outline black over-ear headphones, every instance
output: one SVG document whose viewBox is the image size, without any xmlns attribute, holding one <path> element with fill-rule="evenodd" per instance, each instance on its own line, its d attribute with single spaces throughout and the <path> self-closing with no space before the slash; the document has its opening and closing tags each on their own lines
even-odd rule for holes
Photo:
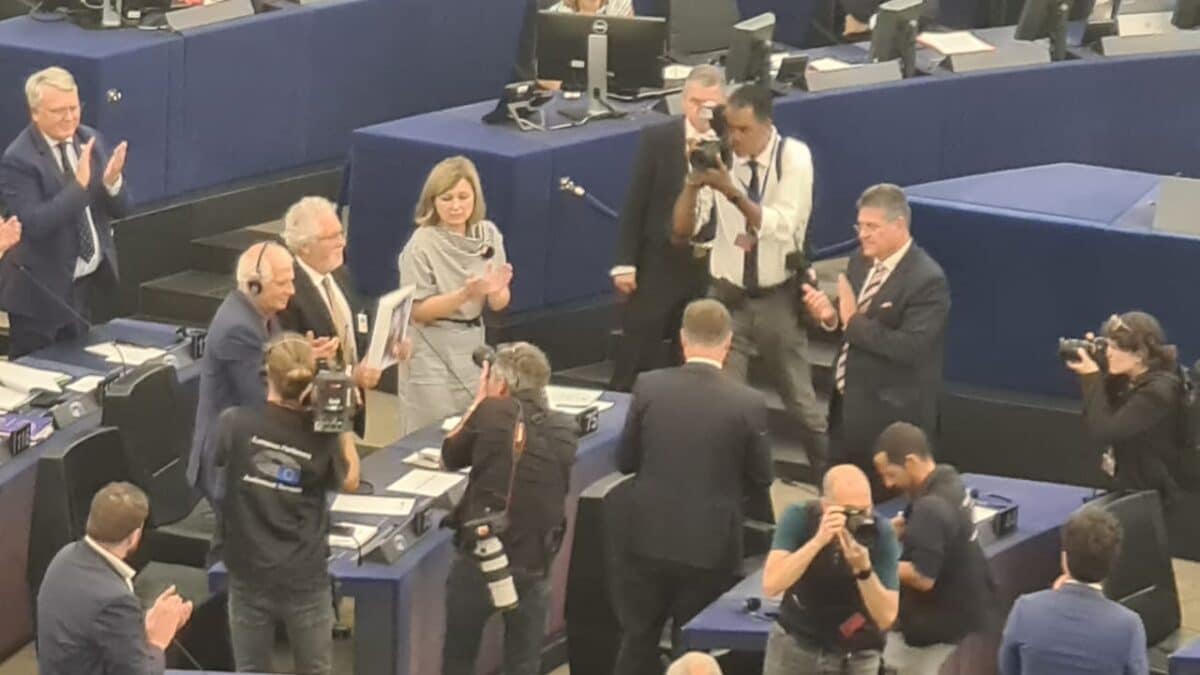
<svg viewBox="0 0 1200 675">
<path fill-rule="evenodd" d="M 246 282 L 247 289 L 252 296 L 259 296 L 263 291 L 261 268 L 261 264 L 267 249 L 275 243 L 270 240 L 265 240 L 256 260 L 252 276 Z"/>
</svg>

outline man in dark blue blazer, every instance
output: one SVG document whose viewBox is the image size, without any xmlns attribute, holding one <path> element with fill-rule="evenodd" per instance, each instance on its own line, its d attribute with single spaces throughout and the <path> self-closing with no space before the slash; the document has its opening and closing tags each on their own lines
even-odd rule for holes
<svg viewBox="0 0 1200 675">
<path fill-rule="evenodd" d="M 1053 588 L 1020 597 L 1014 605 L 1005 627 L 999 655 L 999 672 L 1003 675 L 1144 675 L 1149 672 L 1144 625 L 1139 616 L 1129 609 L 1105 597 L 1101 584 L 1110 571 L 1118 555 L 1122 535 L 1119 523 L 1112 515 L 1097 507 L 1085 507 L 1070 518 L 1062 530 L 1062 565 L 1064 573 L 1055 583 Z"/>
<path fill-rule="evenodd" d="M 274 242 L 262 242 L 249 247 L 239 258 L 236 274 L 238 287 L 228 294 L 214 316 L 209 328 L 204 356 L 201 361 L 200 389 L 192 445 L 187 468 L 187 478 L 216 510 L 224 488 L 219 469 L 215 464 L 216 429 L 218 417 L 226 408 L 266 404 L 266 387 L 262 373 L 265 344 L 278 329 L 276 315 L 286 308 L 294 292 L 294 271 L 292 257 L 282 245 Z"/>
<path fill-rule="evenodd" d="M 128 214 L 129 199 L 122 175 L 127 147 L 124 141 L 109 153 L 97 132 L 80 124 L 80 104 L 76 83 L 69 72 L 53 66 L 30 76 L 25 85 L 32 122 L 6 149 L 0 161 L 0 199 L 23 225 L 23 240 L 4 256 L 0 285 L 0 301 L 10 317 L 10 359 L 83 333 L 87 328 L 63 306 L 64 302 L 85 317 L 116 294 L 118 267 L 111 222 Z"/>
<path fill-rule="evenodd" d="M 144 613 L 132 587 L 134 572 L 123 560 L 137 548 L 149 509 L 147 497 L 139 488 L 128 483 L 110 483 L 97 492 L 92 501 L 84 538 L 61 549 L 49 565 L 37 598 L 37 657 L 41 675 L 147 675 L 164 673 L 164 652 L 190 616 L 193 603 L 183 601 L 172 586 L 163 593 L 148 612 Z"/>
</svg>

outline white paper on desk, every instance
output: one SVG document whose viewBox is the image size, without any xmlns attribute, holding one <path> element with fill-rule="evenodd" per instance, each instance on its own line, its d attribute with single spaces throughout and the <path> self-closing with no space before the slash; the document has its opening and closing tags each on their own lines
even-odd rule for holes
<svg viewBox="0 0 1200 675">
<path fill-rule="evenodd" d="M 61 372 L 40 369 L 7 361 L 0 361 L 0 384 L 10 389 L 24 393 L 39 391 L 45 391 L 57 394 L 62 393 L 62 386 L 72 380 L 71 376 Z"/>
<path fill-rule="evenodd" d="M 411 317 L 415 288 L 412 284 L 385 295 L 379 299 L 375 323 L 372 330 L 366 361 L 367 366 L 383 370 L 398 362 L 396 355 L 399 346 L 407 336 L 407 332 Z"/>
<path fill-rule="evenodd" d="M 123 343 L 119 344 L 110 341 L 89 346 L 85 348 L 87 352 L 100 357 L 111 363 L 117 363 L 129 366 L 139 366 L 150 360 L 163 356 L 166 352 L 160 349 Z"/>
<path fill-rule="evenodd" d="M 461 416 L 451 416 L 444 420 L 441 426 L 442 432 L 448 432 L 454 429 L 458 425 L 461 420 Z"/>
<path fill-rule="evenodd" d="M 603 391 L 599 389 L 592 389 L 549 385 L 544 388 L 550 407 L 556 409 L 562 406 L 574 408 L 585 408 L 594 404 L 598 401 Z"/>
<path fill-rule="evenodd" d="M 598 401 L 593 404 L 584 406 L 572 406 L 566 405 L 550 406 L 555 410 L 566 414 L 575 415 L 581 413 L 589 408 L 594 407 L 601 413 L 613 407 L 615 403 L 608 401 Z"/>
<path fill-rule="evenodd" d="M 403 459 L 405 463 L 422 468 L 432 470 L 437 470 L 441 469 L 441 449 L 430 447 L 412 453 Z"/>
<path fill-rule="evenodd" d="M 356 550 L 360 549 L 373 538 L 378 530 L 375 526 L 346 522 L 338 522 L 333 525 L 339 528 L 348 528 L 353 530 L 353 534 L 336 534 L 331 532 L 328 538 L 329 546 Z"/>
<path fill-rule="evenodd" d="M 434 497 L 440 497 L 466 478 L 461 473 L 448 473 L 437 471 L 431 471 L 417 468 L 410 471 L 398 480 L 387 487 L 387 491 Z"/>
<path fill-rule="evenodd" d="M 827 72 L 845 69 L 854 67 L 854 64 L 848 63 L 836 58 L 826 57 L 809 62 L 807 68 L 822 72 Z"/>
<path fill-rule="evenodd" d="M 34 395 L 28 392 L 21 391 L 0 385 L 0 411 L 7 412 L 13 412 L 23 407 L 33 400 Z"/>
<path fill-rule="evenodd" d="M 954 31 L 950 32 L 925 32 L 917 35 L 917 43 L 929 47 L 944 55 L 961 54 L 995 50 L 994 46 L 982 40 L 969 31 Z"/>
<path fill-rule="evenodd" d="M 67 390 L 76 393 L 85 394 L 90 393 L 98 387 L 99 383 L 104 380 L 104 376 L 92 375 L 87 375 L 77 379 L 66 387 Z"/>
<path fill-rule="evenodd" d="M 330 510 L 335 513 L 362 515 L 377 515 L 403 517 L 411 514 L 414 506 L 414 500 L 410 498 L 343 494 L 340 494 L 335 498 Z"/>
</svg>

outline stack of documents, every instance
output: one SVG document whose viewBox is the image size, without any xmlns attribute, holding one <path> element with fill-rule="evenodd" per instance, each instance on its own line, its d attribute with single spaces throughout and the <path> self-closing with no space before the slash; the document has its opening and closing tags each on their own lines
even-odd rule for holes
<svg viewBox="0 0 1200 675">
<path fill-rule="evenodd" d="M 410 471 L 398 480 L 387 487 L 388 492 L 396 492 L 426 496 L 434 498 L 442 496 L 466 478 L 461 473 L 449 473 L 438 471 L 431 471 L 417 468 Z"/>
<path fill-rule="evenodd" d="M 85 348 L 88 353 L 104 358 L 108 362 L 132 367 L 141 365 L 150 360 L 161 357 L 165 354 L 164 350 L 151 347 L 145 347 L 123 343 L 115 343 L 110 341 L 93 345 Z"/>
<path fill-rule="evenodd" d="M 411 514 L 415 503 L 414 499 L 408 498 L 385 496 L 372 496 L 345 494 L 339 494 L 335 499 L 331 507 L 331 512 L 346 515 L 377 515 L 384 516 L 405 517 Z"/>
<path fill-rule="evenodd" d="M 7 361 L 0 361 L 0 410 L 11 411 L 20 408 L 34 399 L 39 392 L 62 394 L 62 386 L 72 379 L 69 375 L 59 372 L 38 369 Z"/>
</svg>

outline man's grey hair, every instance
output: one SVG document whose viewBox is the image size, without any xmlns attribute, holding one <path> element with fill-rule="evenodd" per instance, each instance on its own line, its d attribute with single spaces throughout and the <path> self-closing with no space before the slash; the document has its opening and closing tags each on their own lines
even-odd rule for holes
<svg viewBox="0 0 1200 675">
<path fill-rule="evenodd" d="M 77 84 L 71 73 L 65 69 L 57 66 L 52 66 L 39 71 L 31 75 L 25 82 L 25 94 L 30 110 L 36 110 L 41 103 L 43 87 L 49 86 L 60 91 L 67 92 L 77 91 Z"/>
<path fill-rule="evenodd" d="M 666 671 L 666 675 L 723 675 L 719 664 L 711 655 L 701 652 L 688 652 L 673 662 Z"/>
<path fill-rule="evenodd" d="M 495 360 L 490 372 L 491 376 L 506 383 L 510 392 L 514 394 L 529 392 L 541 395 L 550 381 L 551 367 L 548 358 L 540 348 L 527 342 L 517 342 L 501 346 L 497 351 Z"/>
<path fill-rule="evenodd" d="M 252 245 L 239 256 L 235 273 L 238 286 L 243 292 L 249 292 L 248 282 L 256 280 L 264 284 L 271 281 L 273 277 L 273 266 L 271 262 L 271 248 L 283 249 L 282 245 L 272 241 L 264 241 Z"/>
<path fill-rule="evenodd" d="M 683 338 L 691 345 L 714 348 L 722 346 L 732 333 L 731 317 L 726 307 L 717 300 L 706 298 L 690 302 L 683 313 L 682 328 Z"/>
<path fill-rule="evenodd" d="M 710 88 L 719 86 L 723 87 L 725 84 L 724 72 L 715 66 L 705 64 L 694 67 L 689 73 L 685 81 L 685 87 L 690 86 L 697 86 L 703 88 Z"/>
<path fill-rule="evenodd" d="M 884 211 L 886 218 L 890 221 L 901 219 L 905 220 L 906 225 L 911 223 L 911 209 L 903 191 L 898 185 L 887 183 L 881 183 L 870 187 L 865 190 L 857 201 L 857 208 L 878 208 Z"/>
<path fill-rule="evenodd" d="M 336 205 L 328 199 L 318 196 L 306 196 L 299 200 L 288 209 L 284 216 L 284 227 L 282 233 L 282 237 L 288 249 L 295 253 L 309 245 L 318 238 L 320 217 L 330 212 L 336 219 L 337 213 Z"/>
</svg>

